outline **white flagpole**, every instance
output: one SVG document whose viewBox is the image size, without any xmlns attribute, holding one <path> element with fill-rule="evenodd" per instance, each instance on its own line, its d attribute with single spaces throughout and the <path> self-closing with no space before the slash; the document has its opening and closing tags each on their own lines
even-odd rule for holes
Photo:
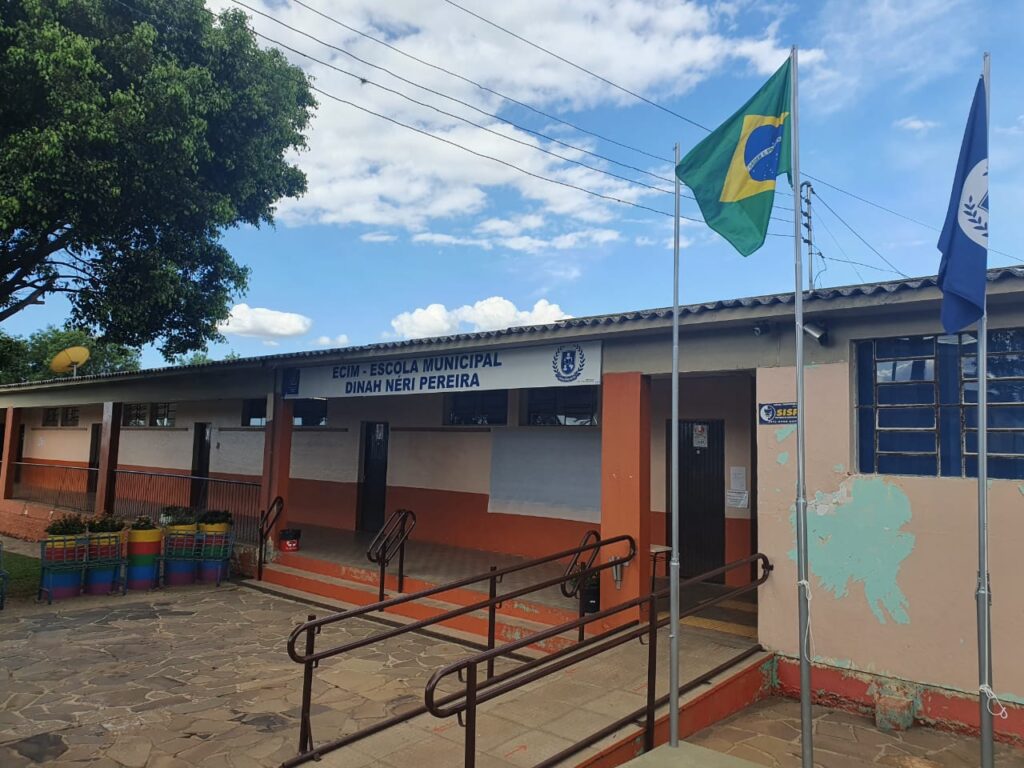
<svg viewBox="0 0 1024 768">
<path fill-rule="evenodd" d="M 679 472 L 678 461 L 679 439 L 679 282 L 680 260 L 680 181 L 677 174 L 673 173 L 675 182 L 673 291 L 671 413 L 671 486 L 670 490 L 671 518 L 670 597 L 669 654 L 670 689 L 669 700 L 670 745 L 677 748 L 679 740 L 679 576 L 680 567 L 679 550 Z M 675 168 L 680 163 L 680 150 L 678 142 L 674 148 Z"/>
<path fill-rule="evenodd" d="M 992 689 L 991 628 L 991 599 L 988 558 L 987 425 L 987 276 L 986 289 L 977 334 L 978 426 L 978 535 L 979 557 L 976 600 L 977 604 L 981 759 L 981 768 L 993 768 L 993 716 L 991 708 Z M 986 105 L 986 155 L 988 147 L 989 80 L 990 56 L 985 52 L 983 62 L 983 74 Z"/>
<path fill-rule="evenodd" d="M 797 203 L 794 207 L 794 242 L 795 289 L 794 294 L 797 419 L 797 449 L 796 516 L 800 669 L 801 693 L 800 697 L 802 764 L 803 768 L 814 768 L 812 732 L 811 697 L 811 674 L 809 652 L 809 598 L 807 520 L 805 476 L 805 422 L 803 291 L 801 206 Z M 800 175 L 799 168 L 798 73 L 798 50 L 794 45 L 791 51 L 791 121 L 791 142 L 792 187 L 795 201 L 799 204 Z"/>
</svg>

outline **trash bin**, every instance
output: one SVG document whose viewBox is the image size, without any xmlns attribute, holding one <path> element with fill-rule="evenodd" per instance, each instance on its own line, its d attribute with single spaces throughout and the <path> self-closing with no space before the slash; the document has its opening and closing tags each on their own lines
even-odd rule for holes
<svg viewBox="0 0 1024 768">
<path fill-rule="evenodd" d="M 596 613 L 600 611 L 600 579 L 595 577 L 590 579 L 582 588 L 581 595 L 582 595 L 583 609 L 585 613 Z"/>
<path fill-rule="evenodd" d="M 285 552 L 293 552 L 300 550 L 300 545 L 301 529 L 282 529 L 279 538 L 279 550 Z"/>
</svg>

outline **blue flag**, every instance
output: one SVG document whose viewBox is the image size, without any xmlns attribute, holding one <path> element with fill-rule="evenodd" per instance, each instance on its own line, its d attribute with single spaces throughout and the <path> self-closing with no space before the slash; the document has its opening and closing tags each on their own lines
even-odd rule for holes
<svg viewBox="0 0 1024 768">
<path fill-rule="evenodd" d="M 978 83 L 961 149 L 947 215 L 937 246 L 942 255 L 937 283 L 943 293 L 941 320 L 946 333 L 957 332 L 979 320 L 985 312 L 987 268 L 989 202 L 988 193 L 988 138 L 986 92 L 985 83 L 982 77 Z"/>
</svg>

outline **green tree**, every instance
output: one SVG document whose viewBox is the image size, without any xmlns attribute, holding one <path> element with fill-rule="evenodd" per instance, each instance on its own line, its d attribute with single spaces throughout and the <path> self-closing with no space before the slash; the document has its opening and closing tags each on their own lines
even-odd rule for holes
<svg viewBox="0 0 1024 768">
<path fill-rule="evenodd" d="M 80 375 L 140 370 L 140 351 L 114 343 L 97 339 L 84 330 L 48 326 L 23 339 L 0 332 L 0 383 L 43 380 L 57 377 L 50 368 L 50 363 L 57 353 L 72 346 L 83 346 L 90 350 L 90 358 L 79 370 Z"/>
<path fill-rule="evenodd" d="M 209 339 L 220 339 L 216 324 L 227 317 L 229 301 L 246 287 L 248 271 L 236 263 L 218 239 L 231 226 L 272 224 L 276 201 L 305 192 L 305 175 L 285 158 L 305 146 L 304 132 L 316 106 L 306 76 L 275 50 L 260 49 L 242 11 L 226 11 L 215 17 L 198 0 L 6 0 L 0 3 L 0 321 L 55 294 L 65 294 L 71 302 L 71 322 L 111 341 L 133 347 L 155 342 L 167 358 L 205 346 Z"/>
</svg>

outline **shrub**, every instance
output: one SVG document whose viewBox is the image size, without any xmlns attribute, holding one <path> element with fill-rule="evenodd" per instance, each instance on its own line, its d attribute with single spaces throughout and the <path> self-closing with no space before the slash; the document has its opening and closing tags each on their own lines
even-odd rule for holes
<svg viewBox="0 0 1024 768">
<path fill-rule="evenodd" d="M 54 536 L 62 536 L 82 534 L 86 532 L 86 524 L 82 516 L 78 514 L 68 514 L 60 518 L 51 522 L 46 529 L 46 534 Z"/>
<path fill-rule="evenodd" d="M 168 506 L 163 509 L 163 513 L 161 517 L 161 522 L 165 525 L 190 525 L 196 522 L 195 512 L 191 508 L 178 506 Z"/>
<path fill-rule="evenodd" d="M 155 530 L 157 527 L 149 516 L 141 516 L 130 525 L 133 530 Z"/>
<path fill-rule="evenodd" d="M 124 522 L 110 514 L 104 514 L 88 521 L 87 525 L 89 533 L 113 533 L 122 531 L 124 528 Z"/>
<path fill-rule="evenodd" d="M 201 524 L 233 524 L 232 514 L 229 511 L 223 510 L 206 510 L 199 515 L 197 521 Z"/>
</svg>

